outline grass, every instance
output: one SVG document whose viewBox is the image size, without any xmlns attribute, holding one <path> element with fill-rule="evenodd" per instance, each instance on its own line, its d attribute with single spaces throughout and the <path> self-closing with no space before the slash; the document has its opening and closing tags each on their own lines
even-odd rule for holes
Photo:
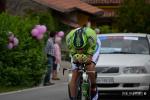
<svg viewBox="0 0 150 100">
<path fill-rule="evenodd" d="M 25 89 L 30 88 L 28 87 L 18 87 L 20 86 L 16 87 L 18 86 L 12 87 L 6 87 L 0 86 L 0 93 L 2 93 L 14 91 Z"/>
</svg>

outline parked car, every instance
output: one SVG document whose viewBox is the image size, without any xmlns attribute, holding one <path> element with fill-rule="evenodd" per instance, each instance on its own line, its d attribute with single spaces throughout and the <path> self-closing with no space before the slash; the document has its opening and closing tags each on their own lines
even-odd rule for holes
<svg viewBox="0 0 150 100">
<path fill-rule="evenodd" d="M 101 41 L 101 47 L 100 56 L 96 65 L 97 77 L 96 84 L 97 82 L 98 89 L 101 95 L 108 95 L 106 94 L 113 95 L 133 96 L 145 96 L 149 94 L 150 94 L 150 35 L 141 33 L 111 33 L 109 34 L 102 34 L 98 35 L 98 39 L 102 40 Z"/>
</svg>

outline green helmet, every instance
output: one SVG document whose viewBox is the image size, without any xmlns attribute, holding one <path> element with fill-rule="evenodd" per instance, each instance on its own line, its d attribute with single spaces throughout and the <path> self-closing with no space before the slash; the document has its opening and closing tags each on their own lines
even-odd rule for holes
<svg viewBox="0 0 150 100">
<path fill-rule="evenodd" d="M 87 42 L 87 36 L 85 32 L 85 29 L 84 28 L 80 28 L 78 29 L 74 32 L 73 39 L 73 45 L 76 49 L 80 49 L 84 48 Z"/>
</svg>

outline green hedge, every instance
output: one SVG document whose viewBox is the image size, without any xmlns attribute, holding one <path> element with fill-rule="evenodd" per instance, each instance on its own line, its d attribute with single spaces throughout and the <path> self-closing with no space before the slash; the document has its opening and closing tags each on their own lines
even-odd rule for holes
<svg viewBox="0 0 150 100">
<path fill-rule="evenodd" d="M 103 26 L 99 26 L 99 28 L 102 34 L 103 33 L 117 33 L 118 31 L 119 30 L 115 27 L 106 25 L 101 25 Z"/>
<path fill-rule="evenodd" d="M 12 16 L 8 14 L 4 13 L 3 13 L 1 14 L 0 15 L 0 85 L 3 86 L 34 86 L 39 84 L 40 83 L 46 67 L 46 62 L 45 58 L 46 58 L 43 51 L 43 48 L 45 44 L 44 39 L 39 41 L 32 38 L 31 33 L 30 33 L 32 28 L 37 24 L 39 23 L 39 19 L 38 18 L 22 17 L 16 16 Z M 11 50 L 7 48 L 8 40 L 8 33 L 9 31 L 13 32 L 15 35 L 19 40 L 19 45 Z"/>
</svg>

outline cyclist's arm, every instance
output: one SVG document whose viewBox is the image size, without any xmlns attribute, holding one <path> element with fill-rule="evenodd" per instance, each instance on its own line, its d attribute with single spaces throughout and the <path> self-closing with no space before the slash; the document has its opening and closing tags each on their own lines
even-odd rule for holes
<svg viewBox="0 0 150 100">
<path fill-rule="evenodd" d="M 100 52 L 101 44 L 101 43 L 100 39 L 97 38 L 96 48 L 94 54 L 92 58 L 92 61 L 96 64 L 98 60 Z"/>
<path fill-rule="evenodd" d="M 87 48 L 87 53 L 92 56 L 95 52 L 96 46 L 97 36 L 94 30 L 93 30 L 89 28 L 86 30 L 88 38 L 89 48 Z"/>
<path fill-rule="evenodd" d="M 76 51 L 73 47 L 73 45 L 72 38 L 75 31 L 76 30 L 71 30 L 73 31 L 70 31 L 66 37 L 66 43 L 70 53 L 72 55 L 76 53 Z"/>
</svg>

